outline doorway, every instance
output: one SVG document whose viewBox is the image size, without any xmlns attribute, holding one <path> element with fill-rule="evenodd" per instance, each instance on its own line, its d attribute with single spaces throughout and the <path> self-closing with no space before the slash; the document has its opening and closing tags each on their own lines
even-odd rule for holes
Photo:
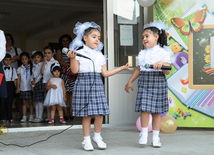
<svg viewBox="0 0 214 155">
<path fill-rule="evenodd" d="M 62 1 L 58 0 L 38 0 L 34 1 L 24 0 L 0 0 L 0 28 L 6 33 L 10 33 L 13 37 L 15 42 L 14 47 L 17 47 L 21 49 L 21 51 L 26 51 L 31 55 L 32 51 L 38 50 L 39 51 L 43 51 L 43 48 L 47 45 L 53 45 L 57 47 L 58 41 L 60 36 L 64 34 L 69 34 L 73 39 L 75 36 L 73 33 L 73 29 L 75 25 L 78 21 L 82 23 L 88 21 L 93 21 L 100 25 L 102 29 L 102 36 L 101 40 L 104 42 L 104 33 L 103 4 L 103 0 L 66 0 Z M 48 123 L 43 122 L 39 123 L 20 123 L 21 113 L 14 100 L 13 109 L 13 122 L 5 125 L 11 127 L 27 127 L 48 126 Z M 81 119 L 76 119 L 73 124 L 81 124 Z M 56 123 L 55 125 L 60 125 L 60 123 Z M 67 124 L 71 123 L 70 119 Z M 58 114 L 58 112 L 55 113 Z"/>
</svg>

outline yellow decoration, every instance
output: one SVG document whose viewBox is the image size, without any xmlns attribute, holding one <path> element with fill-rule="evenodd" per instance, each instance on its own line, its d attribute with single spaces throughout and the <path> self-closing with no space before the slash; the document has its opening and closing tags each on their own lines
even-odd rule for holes
<svg viewBox="0 0 214 155">
<path fill-rule="evenodd" d="M 169 4 L 173 2 L 175 0 L 160 0 L 161 2 L 165 4 Z"/>
<path fill-rule="evenodd" d="M 160 131 L 166 133 L 173 133 L 177 128 L 177 121 L 172 116 L 166 115 L 162 117 L 161 118 L 161 126 Z"/>
<path fill-rule="evenodd" d="M 182 92 L 185 93 L 187 92 L 187 88 L 186 87 L 182 87 Z"/>
<path fill-rule="evenodd" d="M 7 134 L 9 131 L 10 130 L 6 127 L 1 126 L 0 129 L 0 134 L 3 135 Z M 2 129 L 6 129 L 8 131 L 4 132 L 2 131 Z"/>
<path fill-rule="evenodd" d="M 206 63 L 210 63 L 210 55 L 209 54 L 205 56 L 204 59 Z"/>
<path fill-rule="evenodd" d="M 205 52 L 208 54 L 210 54 L 210 45 L 207 45 L 205 48 Z"/>
<path fill-rule="evenodd" d="M 182 49 L 181 45 L 178 43 L 174 43 L 170 45 L 171 49 L 173 52 L 175 54 L 181 51 Z"/>
</svg>

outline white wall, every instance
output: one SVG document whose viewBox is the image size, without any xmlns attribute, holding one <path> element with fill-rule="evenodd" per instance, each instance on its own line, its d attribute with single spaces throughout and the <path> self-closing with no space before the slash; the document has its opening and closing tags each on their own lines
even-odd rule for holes
<svg viewBox="0 0 214 155">
<path fill-rule="evenodd" d="M 130 94 L 126 93 L 124 89 L 126 84 L 128 81 L 131 75 L 132 74 L 118 74 L 109 78 L 108 83 L 109 81 L 109 86 L 108 97 L 109 95 L 108 101 L 109 99 L 109 105 L 111 113 L 109 116 L 109 124 L 135 124 L 137 119 L 140 115 L 140 113 L 136 113 L 135 110 L 135 106 L 137 91 L 137 80 L 133 83 L 134 91 L 131 91 L 130 89 Z"/>
</svg>

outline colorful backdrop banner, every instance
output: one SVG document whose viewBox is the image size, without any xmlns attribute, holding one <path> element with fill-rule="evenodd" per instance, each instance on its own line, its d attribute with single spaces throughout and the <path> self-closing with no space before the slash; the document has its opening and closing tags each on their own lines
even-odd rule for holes
<svg viewBox="0 0 214 155">
<path fill-rule="evenodd" d="M 171 73 L 167 76 L 169 91 L 169 110 L 168 114 L 174 117 L 177 121 L 178 127 L 214 127 L 214 61 L 214 3 L 211 3 L 207 0 L 156 0 L 153 6 L 154 16 L 154 20 L 160 20 L 167 24 L 169 28 L 167 30 L 167 35 L 169 39 L 169 45 L 171 50 L 172 66 Z"/>
</svg>

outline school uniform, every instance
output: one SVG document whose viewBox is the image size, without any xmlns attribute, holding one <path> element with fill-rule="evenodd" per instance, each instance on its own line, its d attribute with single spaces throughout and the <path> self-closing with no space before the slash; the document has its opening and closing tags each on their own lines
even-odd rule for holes
<svg viewBox="0 0 214 155">
<path fill-rule="evenodd" d="M 148 69 L 147 69 L 143 66 L 146 64 L 154 64 L 158 61 L 162 61 L 165 63 L 171 63 L 170 56 L 168 52 L 163 48 L 158 45 L 157 45 L 152 48 L 148 48 L 139 52 L 137 60 L 137 65 L 140 66 L 140 74 L 138 80 L 138 90 L 136 103 L 135 110 L 137 112 L 148 112 L 158 114 L 160 114 L 168 111 L 168 90 L 167 81 L 165 75 L 162 70 Z"/>
<path fill-rule="evenodd" d="M 3 68 L 6 82 L 7 90 L 7 98 L 3 99 L 1 99 L 1 119 L 4 120 L 12 120 L 12 107 L 14 95 L 15 88 L 14 81 L 15 80 L 19 77 L 17 77 L 16 69 L 10 66 L 11 65 L 7 66 L 3 65 Z"/>
<path fill-rule="evenodd" d="M 42 69 L 43 62 L 40 62 L 36 64 L 34 62 L 33 65 L 32 72 L 31 81 L 34 81 L 35 79 L 36 85 L 34 87 L 33 96 L 33 100 L 34 104 L 36 102 L 43 102 L 44 100 L 43 84 L 42 80 L 42 76 L 40 72 L 41 72 L 41 67 Z"/>
<path fill-rule="evenodd" d="M 47 92 L 46 87 L 46 85 L 49 79 L 53 77 L 52 73 L 51 72 L 51 68 L 50 68 L 52 64 L 55 64 L 53 63 L 58 64 L 59 64 L 59 62 L 53 58 L 52 57 L 50 61 L 46 61 L 45 68 L 43 74 L 43 82 L 42 80 L 43 84 L 43 92 Z"/>
<path fill-rule="evenodd" d="M 17 69 L 17 74 L 20 74 L 21 75 L 20 84 L 20 99 L 32 99 L 32 93 L 31 80 L 30 65 L 29 65 L 26 67 L 23 65 L 21 66 Z"/>
<path fill-rule="evenodd" d="M 102 53 L 98 51 L 92 49 L 86 46 L 85 46 L 80 50 L 76 52 L 79 53 L 88 57 L 92 59 L 95 65 L 94 67 L 93 64 L 91 60 L 76 56 L 76 60 L 79 61 L 79 70 L 77 79 L 74 87 L 72 101 L 72 115 L 78 117 L 85 117 L 95 115 L 106 115 L 110 114 L 109 106 L 108 106 L 104 91 L 103 82 L 101 76 L 101 72 L 102 66 L 106 64 L 106 59 Z M 95 66 L 95 71 L 94 69 Z"/>
</svg>

